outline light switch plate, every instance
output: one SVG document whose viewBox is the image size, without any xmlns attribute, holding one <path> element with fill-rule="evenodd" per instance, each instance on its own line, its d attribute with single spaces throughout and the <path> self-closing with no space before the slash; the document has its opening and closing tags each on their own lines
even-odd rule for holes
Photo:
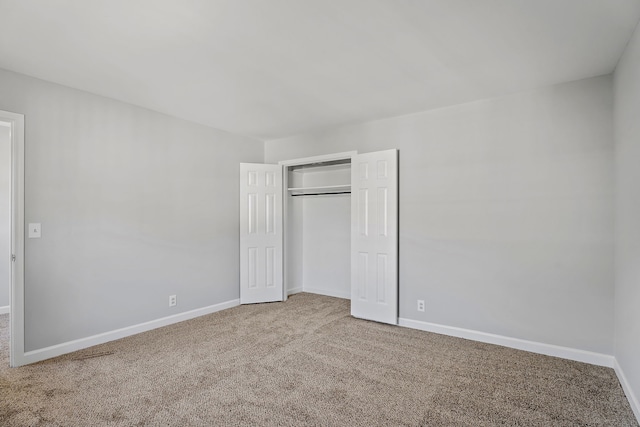
<svg viewBox="0 0 640 427">
<path fill-rule="evenodd" d="M 41 223 L 29 223 L 28 226 L 28 237 L 31 238 L 40 238 L 41 236 Z"/>
</svg>

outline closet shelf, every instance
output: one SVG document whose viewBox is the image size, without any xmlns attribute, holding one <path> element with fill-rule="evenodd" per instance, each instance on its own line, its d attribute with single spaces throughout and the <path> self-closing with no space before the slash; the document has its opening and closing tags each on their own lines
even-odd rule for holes
<svg viewBox="0 0 640 427">
<path fill-rule="evenodd" d="M 348 183 L 344 185 L 332 185 L 328 186 L 306 187 L 288 188 L 289 193 L 293 196 L 316 195 L 344 194 L 351 193 L 351 187 Z"/>
</svg>

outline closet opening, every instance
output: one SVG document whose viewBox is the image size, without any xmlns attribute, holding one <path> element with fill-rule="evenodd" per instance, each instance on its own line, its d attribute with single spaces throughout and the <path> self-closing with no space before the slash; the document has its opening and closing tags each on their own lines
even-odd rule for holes
<svg viewBox="0 0 640 427">
<path fill-rule="evenodd" d="M 342 153 L 325 160 L 313 159 L 302 159 L 289 162 L 282 162 L 286 193 L 284 206 L 285 224 L 284 230 L 285 290 L 287 296 L 302 291 L 347 299 L 351 299 L 351 160 L 353 153 Z"/>
</svg>

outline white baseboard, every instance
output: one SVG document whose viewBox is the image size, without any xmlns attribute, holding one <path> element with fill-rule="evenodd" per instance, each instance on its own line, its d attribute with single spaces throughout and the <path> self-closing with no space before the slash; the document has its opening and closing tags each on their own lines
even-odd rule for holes
<svg viewBox="0 0 640 427">
<path fill-rule="evenodd" d="M 9 314 L 10 312 L 10 306 L 6 305 L 8 306 L 0 306 L 0 314 Z"/>
<path fill-rule="evenodd" d="M 456 327 L 447 326 L 426 322 L 402 318 L 399 318 L 399 325 L 415 329 L 477 341 L 493 344 L 525 351 L 557 357 L 613 368 L 615 360 L 613 356 L 589 351 L 525 340 Z"/>
<path fill-rule="evenodd" d="M 115 330 L 59 344 L 41 349 L 25 352 L 21 364 L 28 364 L 33 363 L 75 351 L 123 338 L 129 336 L 148 331 L 205 315 L 226 309 L 234 307 L 239 305 L 239 298 L 225 302 L 177 314 Z"/>
<path fill-rule="evenodd" d="M 617 375 L 624 392 L 628 400 L 637 420 L 640 424 L 640 402 L 635 394 L 628 381 L 621 367 L 615 359 L 614 361 L 614 369 Z"/>
<path fill-rule="evenodd" d="M 331 291 L 323 289 L 314 288 L 306 287 L 306 285 L 303 289 L 303 293 L 304 292 L 323 295 L 333 297 L 344 299 L 350 299 L 351 297 L 350 291 L 346 292 L 335 291 Z"/>
<path fill-rule="evenodd" d="M 288 289 L 287 292 L 287 296 L 288 296 L 299 293 L 303 292 L 303 288 L 301 287 L 295 287 L 297 288 Z"/>
</svg>

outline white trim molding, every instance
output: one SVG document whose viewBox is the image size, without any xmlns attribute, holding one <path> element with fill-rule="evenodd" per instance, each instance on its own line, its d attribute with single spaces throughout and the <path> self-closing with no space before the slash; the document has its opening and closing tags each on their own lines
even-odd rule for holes
<svg viewBox="0 0 640 427">
<path fill-rule="evenodd" d="M 614 367 L 614 357 L 610 355 L 583 350 L 526 340 L 461 328 L 403 318 L 399 318 L 399 325 L 405 327 L 461 338 L 503 346 L 520 350 L 582 362 L 612 368 Z"/>
<path fill-rule="evenodd" d="M 626 377 L 622 368 L 618 363 L 617 358 L 614 362 L 614 369 L 629 403 L 634 414 L 640 424 L 640 402 L 634 392 Z"/>
<path fill-rule="evenodd" d="M 137 334 L 173 324 L 234 307 L 239 306 L 239 299 L 235 299 L 229 301 L 181 313 L 127 327 L 59 344 L 41 349 L 26 352 L 23 357 L 24 364 L 28 364 L 37 362 L 72 352 Z"/>
<path fill-rule="evenodd" d="M 10 312 L 10 306 L 6 305 L 8 306 L 0 306 L 0 315 L 3 314 L 9 314 Z"/>
</svg>

